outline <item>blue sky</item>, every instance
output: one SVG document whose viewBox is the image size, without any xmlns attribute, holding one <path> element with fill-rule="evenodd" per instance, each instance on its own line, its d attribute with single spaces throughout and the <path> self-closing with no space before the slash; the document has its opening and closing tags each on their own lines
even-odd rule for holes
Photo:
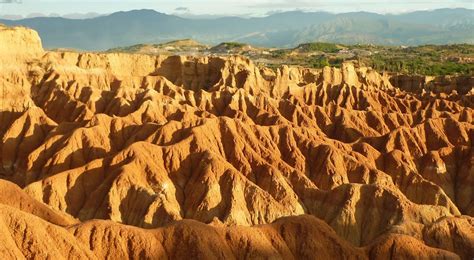
<svg viewBox="0 0 474 260">
<path fill-rule="evenodd" d="M 80 1 L 76 0 L 67 1 L 55 0 L 0 0 L 0 14 L 5 15 L 27 15 L 33 13 L 38 13 L 49 14 L 54 13 L 61 14 L 94 12 L 99 13 L 111 13 L 117 11 L 121 11 L 136 9 L 154 9 L 161 12 L 170 13 L 214 14 L 237 15 L 263 15 L 270 12 L 279 11 L 285 11 L 298 9 L 308 11 L 323 11 L 335 12 L 366 11 L 382 13 L 397 13 L 418 10 L 428 10 L 440 8 L 452 8 L 461 7 L 474 9 L 474 0 L 460 0 L 434 1 L 416 0 L 412 1 L 404 0 L 379 1 L 371 0 L 354 1 L 346 0 L 272 0 L 180 0 L 136 1 L 104 0 L 98 1 L 84 0 Z"/>
</svg>

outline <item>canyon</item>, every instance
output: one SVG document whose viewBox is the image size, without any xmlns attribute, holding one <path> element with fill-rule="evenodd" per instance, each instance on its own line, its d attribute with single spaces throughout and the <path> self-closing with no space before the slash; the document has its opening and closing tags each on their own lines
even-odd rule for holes
<svg viewBox="0 0 474 260">
<path fill-rule="evenodd" d="M 228 259 L 266 258 L 279 259 L 472 259 L 474 255 L 474 77 L 440 77 L 416 76 L 383 73 L 346 62 L 341 68 L 312 69 L 294 66 L 272 69 L 257 65 L 243 56 L 207 57 L 170 56 L 115 53 L 84 53 L 43 50 L 38 33 L 28 28 L 0 26 L 0 139 L 0 242 L 0 258 L 5 259 L 111 259 L 223 258 Z"/>
</svg>

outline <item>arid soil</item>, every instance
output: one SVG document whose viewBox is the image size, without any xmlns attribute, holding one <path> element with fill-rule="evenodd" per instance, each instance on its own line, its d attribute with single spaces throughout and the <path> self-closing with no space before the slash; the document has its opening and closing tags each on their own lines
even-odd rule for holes
<svg viewBox="0 0 474 260">
<path fill-rule="evenodd" d="M 54 52 L 44 51 L 37 33 L 29 29 L 0 27 L 0 249 L 0 259 L 195 259 L 316 259 L 472 259 L 474 255 L 474 78 L 434 78 L 383 74 L 347 63 L 340 69 L 327 67 L 321 70 L 284 66 L 277 70 L 259 67 L 244 57 L 207 57 L 153 56 L 133 54 Z"/>
</svg>

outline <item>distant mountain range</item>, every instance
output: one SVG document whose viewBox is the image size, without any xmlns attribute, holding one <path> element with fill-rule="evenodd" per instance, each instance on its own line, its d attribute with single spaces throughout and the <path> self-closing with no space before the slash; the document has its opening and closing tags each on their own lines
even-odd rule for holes
<svg viewBox="0 0 474 260">
<path fill-rule="evenodd" d="M 70 19 L 59 17 L 40 17 L 17 20 L 4 20 L 0 19 L 0 23 L 8 25 L 23 25 L 38 31 L 46 48 L 73 48 L 87 50 L 102 50 L 141 43 L 159 43 L 177 39 L 190 38 L 208 44 L 233 41 L 268 47 L 291 47 L 301 43 L 319 41 L 352 44 L 408 45 L 465 43 L 474 43 L 474 9 L 439 9 L 431 11 L 420 11 L 396 15 L 390 14 L 385 15 L 363 12 L 336 14 L 324 12 L 306 12 L 296 11 L 279 13 L 264 17 L 254 18 L 227 17 L 208 19 L 191 19 L 157 12 L 153 10 L 138 10 L 123 12 L 87 19 Z"/>
<path fill-rule="evenodd" d="M 93 12 L 88 12 L 90 13 L 70 13 L 61 15 L 56 13 L 45 14 L 41 13 L 31 13 L 25 17 L 26 16 L 16 15 L 4 15 L 0 14 L 0 19 L 13 20 L 19 20 L 28 18 L 47 17 L 59 17 L 71 19 L 88 19 L 106 15 L 107 14 L 101 14 Z"/>
</svg>

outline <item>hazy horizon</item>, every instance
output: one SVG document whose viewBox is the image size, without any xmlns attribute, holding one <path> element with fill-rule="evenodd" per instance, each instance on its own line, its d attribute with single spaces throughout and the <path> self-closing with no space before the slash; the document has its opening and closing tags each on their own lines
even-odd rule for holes
<svg viewBox="0 0 474 260">
<path fill-rule="evenodd" d="M 393 14 L 449 8 L 459 8 L 474 9 L 474 1 L 466 0 L 436 1 L 379 1 L 367 0 L 363 2 L 357 1 L 311 1 L 299 0 L 263 1 L 247 0 L 233 1 L 197 0 L 172 1 L 168 0 L 162 1 L 116 1 L 109 0 L 95 1 L 76 1 L 38 0 L 34 2 L 29 0 L 0 0 L 0 16 L 18 16 L 25 17 L 48 16 L 66 16 L 79 14 L 77 18 L 92 16 L 104 15 L 116 12 L 143 9 L 152 9 L 159 12 L 176 15 L 189 16 L 260 16 L 268 15 L 273 13 L 291 11 L 303 11 L 307 12 L 324 11 L 334 13 L 342 13 L 363 11 L 383 14 L 394 13 Z"/>
</svg>

